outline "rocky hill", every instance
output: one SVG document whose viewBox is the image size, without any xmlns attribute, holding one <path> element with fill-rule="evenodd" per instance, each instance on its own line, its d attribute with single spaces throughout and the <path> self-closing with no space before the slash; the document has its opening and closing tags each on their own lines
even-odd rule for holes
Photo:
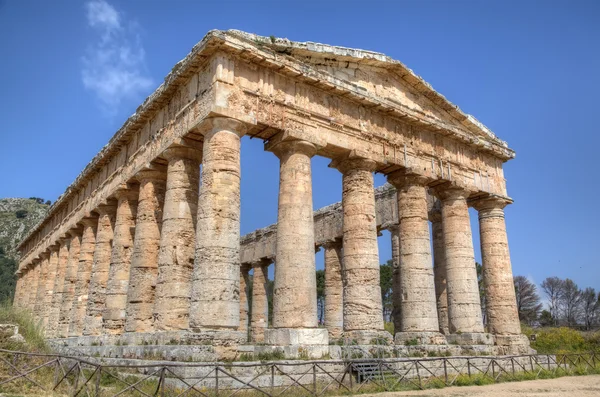
<svg viewBox="0 0 600 397">
<path fill-rule="evenodd" d="M 7 257 L 17 258 L 16 247 L 20 241 L 24 238 L 31 228 L 41 221 L 47 212 L 49 207 L 49 202 L 44 202 L 44 200 L 39 198 L 21 199 L 23 198 L 6 198 L 0 200 L 0 247 L 3 247 Z"/>
<path fill-rule="evenodd" d="M 40 222 L 47 212 L 50 203 L 38 198 L 23 199 L 17 198 L 8 198 L 4 199 L 0 199 L 0 302 L 12 298 L 15 283 L 14 274 L 17 265 L 18 255 L 16 250 L 16 246 L 37 223 Z"/>
</svg>

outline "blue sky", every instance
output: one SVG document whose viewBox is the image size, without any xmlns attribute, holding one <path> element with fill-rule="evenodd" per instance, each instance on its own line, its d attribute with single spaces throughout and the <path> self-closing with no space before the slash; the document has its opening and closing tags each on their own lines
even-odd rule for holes
<svg viewBox="0 0 600 397">
<path fill-rule="evenodd" d="M 302 1 L 220 1 L 216 2 L 139 0 L 50 1 L 0 0 L 0 106 L 2 118 L 0 129 L 0 197 L 41 197 L 54 201 L 179 60 L 211 29 L 238 29 L 259 34 L 380 51 L 404 62 L 463 110 L 474 115 L 516 150 L 517 158 L 504 165 L 510 194 L 516 201 L 506 211 L 514 274 L 526 275 L 539 284 L 547 276 L 571 277 L 582 287 L 590 286 L 600 289 L 600 218 L 597 205 L 600 188 L 598 149 L 600 142 L 597 120 L 600 85 L 600 2 L 566 1 Z M 277 221 L 278 160 L 263 149 L 261 141 L 243 139 L 242 234 Z M 313 158 L 314 207 L 319 207 L 341 200 L 341 175 L 328 167 L 328 159 Z M 389 233 L 380 238 L 380 261 L 390 259 Z M 472 212 L 475 252 L 479 259 L 476 212 Z M 383 176 L 376 176 L 377 185 L 385 182 Z"/>
</svg>

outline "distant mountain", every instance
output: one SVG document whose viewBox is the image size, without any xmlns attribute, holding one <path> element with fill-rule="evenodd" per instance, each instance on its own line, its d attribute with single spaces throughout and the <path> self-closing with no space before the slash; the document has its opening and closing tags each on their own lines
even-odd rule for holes
<svg viewBox="0 0 600 397">
<path fill-rule="evenodd" d="M 50 206 L 50 201 L 44 202 L 43 199 L 34 197 L 29 199 L 15 198 L 0 199 L 0 302 L 12 298 L 15 283 L 14 276 L 16 269 L 18 258 L 18 254 L 16 248 L 18 244 L 36 224 L 40 222 L 46 214 Z"/>
</svg>

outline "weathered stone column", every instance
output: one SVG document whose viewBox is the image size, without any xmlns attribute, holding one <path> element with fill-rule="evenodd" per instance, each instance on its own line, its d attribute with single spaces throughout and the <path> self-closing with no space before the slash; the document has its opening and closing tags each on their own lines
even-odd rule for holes
<svg viewBox="0 0 600 397">
<path fill-rule="evenodd" d="M 250 277 L 249 272 L 251 267 L 247 264 L 242 264 L 240 268 L 240 323 L 238 331 L 243 332 L 247 335 L 249 328 L 249 305 L 250 281 Z"/>
<path fill-rule="evenodd" d="M 58 260 L 56 276 L 53 288 L 54 292 L 51 303 L 49 306 L 49 315 L 46 336 L 49 338 L 54 338 L 58 337 L 59 328 L 60 314 L 63 298 L 63 292 L 65 281 L 66 271 L 69 253 L 69 249 L 68 246 L 70 242 L 70 238 L 65 237 L 58 240 L 60 245 L 58 253 Z"/>
<path fill-rule="evenodd" d="M 133 252 L 131 262 L 131 268 L 127 302 L 125 332 L 150 332 L 153 328 L 153 317 L 155 298 L 155 291 L 158 273 L 158 256 L 162 221 L 166 179 L 166 170 L 151 169 L 139 172 L 136 177 L 140 184 Z"/>
<path fill-rule="evenodd" d="M 40 265 L 39 267 L 40 259 L 35 258 L 32 262 L 29 272 L 31 273 L 31 276 L 28 294 L 28 300 L 27 306 L 30 312 L 35 315 L 35 304 L 37 296 L 37 292 L 40 275 L 39 276 L 40 270 Z"/>
<path fill-rule="evenodd" d="M 447 336 L 449 342 L 464 344 L 489 344 L 493 343 L 491 336 L 483 333 L 483 325 L 472 238 L 467 201 L 468 191 L 460 187 L 454 185 L 436 189 L 441 200 L 443 237 L 445 245 L 449 330 L 452 335 Z"/>
<path fill-rule="evenodd" d="M 46 284 L 45 289 L 43 316 L 43 326 L 46 338 L 53 332 L 49 328 L 49 321 L 53 299 L 54 289 L 56 279 L 58 263 L 58 255 L 59 245 L 54 245 L 50 247 L 50 254 L 48 264 L 48 269 L 45 281 Z"/>
<path fill-rule="evenodd" d="M 167 180 L 163 216 L 158 264 L 158 279 L 156 289 L 156 298 L 154 310 L 155 321 L 154 326 L 156 330 L 184 330 L 189 328 L 190 298 L 194 260 L 195 242 L 195 227 L 197 216 L 201 151 L 190 147 L 172 147 L 163 152 L 162 156 L 168 160 Z"/>
<path fill-rule="evenodd" d="M 40 255 L 41 260 L 38 266 L 40 270 L 38 279 L 37 289 L 33 313 L 35 318 L 40 324 L 43 327 L 44 312 L 46 309 L 45 297 L 47 285 L 47 276 L 49 264 L 50 251 L 46 251 Z"/>
<path fill-rule="evenodd" d="M 317 318 L 315 255 L 312 189 L 311 158 L 316 152 L 316 148 L 313 144 L 303 141 L 281 141 L 277 140 L 267 144 L 266 149 L 273 152 L 280 160 L 280 172 L 276 250 L 277 268 L 275 275 L 273 303 L 273 329 L 266 329 L 265 338 L 266 343 L 276 345 L 307 344 L 328 344 L 328 335 L 326 329 L 318 329 Z"/>
<path fill-rule="evenodd" d="M 330 341 L 338 339 L 342 336 L 344 321 L 343 309 L 344 305 L 343 295 L 344 287 L 342 278 L 343 270 L 342 260 L 343 256 L 342 247 L 342 243 L 339 239 L 325 243 L 324 246 L 325 288 L 324 317 L 325 326 L 328 331 Z"/>
<path fill-rule="evenodd" d="M 21 303 L 22 288 L 25 274 L 22 270 L 17 270 L 16 275 L 17 280 L 16 281 L 15 290 L 13 298 L 13 307 L 17 307 L 16 308 L 20 307 Z"/>
<path fill-rule="evenodd" d="M 194 331 L 209 330 L 237 330 L 240 321 L 239 316 L 240 259 L 239 255 L 240 225 L 240 139 L 245 131 L 244 125 L 237 120 L 225 118 L 211 119 L 212 129 L 204 135 L 203 153 L 202 184 L 200 188 L 196 236 L 197 236 L 191 300 L 190 326 Z M 228 332 L 227 338 L 239 338 L 245 341 L 245 334 Z"/>
<path fill-rule="evenodd" d="M 82 231 L 79 229 L 74 229 L 67 232 L 70 238 L 69 249 L 69 253 L 67 261 L 65 277 L 63 287 L 62 300 L 59 317 L 59 325 L 57 335 L 60 338 L 65 338 L 69 336 L 69 328 L 71 317 L 71 313 L 74 302 L 78 268 L 79 266 L 79 258 L 81 243 L 81 238 Z"/>
<path fill-rule="evenodd" d="M 440 211 L 430 212 L 430 219 L 432 223 L 432 229 L 434 264 L 434 274 L 437 308 L 440 331 L 445 335 L 449 335 L 448 314 L 447 285 L 446 274 L 445 247 L 443 233 L 442 220 Z"/>
<path fill-rule="evenodd" d="M 260 343 L 264 342 L 265 332 L 268 326 L 268 268 L 271 261 L 266 259 L 264 260 L 252 263 L 252 266 L 254 270 L 253 277 L 252 294 L 251 327 L 251 341 Z"/>
<path fill-rule="evenodd" d="M 114 195 L 118 201 L 114 230 L 114 234 L 106 293 L 105 304 L 105 309 L 103 313 L 103 322 L 104 332 L 110 334 L 121 334 L 124 330 L 126 315 L 127 294 L 129 285 L 131 260 L 134 242 L 135 223 L 137 207 L 138 190 L 132 186 L 121 185 Z"/>
<path fill-rule="evenodd" d="M 391 341 L 391 335 L 384 330 L 383 313 L 380 284 L 380 276 L 377 235 L 373 172 L 376 168 L 376 162 L 367 159 L 349 157 L 331 164 L 343 173 L 342 183 L 343 191 L 342 196 L 343 218 L 343 260 L 345 285 L 344 290 L 344 337 L 355 339 L 360 343 L 370 344 L 374 338 L 384 338 Z"/>
<path fill-rule="evenodd" d="M 106 300 L 106 290 L 109 272 L 114 232 L 115 217 L 117 208 L 116 204 L 100 204 L 95 211 L 99 214 L 91 278 L 90 280 L 89 293 L 84 324 L 83 335 L 100 335 L 102 332 L 102 318 Z"/>
<path fill-rule="evenodd" d="M 504 217 L 504 207 L 511 201 L 498 197 L 489 197 L 475 201 L 474 206 L 479 212 L 479 220 L 483 278 L 486 294 L 486 308 L 489 332 L 496 336 L 496 344 L 501 345 L 510 345 L 519 344 L 528 346 L 528 339 L 521 335 L 509 250 Z"/>
<path fill-rule="evenodd" d="M 83 334 L 84 322 L 87 306 L 89 287 L 93 262 L 96 238 L 97 218 L 93 217 L 85 217 L 80 222 L 83 226 L 83 231 L 80 249 L 78 269 L 77 272 L 77 279 L 75 285 L 75 295 L 71 311 L 71 321 L 69 327 L 69 337 L 81 336 Z"/>
<path fill-rule="evenodd" d="M 392 321 L 394 325 L 394 333 L 401 328 L 401 303 L 402 299 L 400 282 L 401 278 L 400 265 L 400 245 L 399 224 L 388 226 L 391 236 L 392 262 L 393 266 L 392 281 L 392 303 L 393 307 L 392 314 Z"/>
<path fill-rule="evenodd" d="M 397 188 L 400 247 L 400 293 L 401 297 L 400 328 L 396 330 L 395 343 L 403 343 L 416 340 L 420 344 L 428 345 L 445 343 L 445 338 L 440 334 L 439 330 L 431 252 L 431 247 L 428 216 L 427 189 L 427 179 L 419 175 L 402 173 L 390 175 L 388 179 Z"/>
</svg>

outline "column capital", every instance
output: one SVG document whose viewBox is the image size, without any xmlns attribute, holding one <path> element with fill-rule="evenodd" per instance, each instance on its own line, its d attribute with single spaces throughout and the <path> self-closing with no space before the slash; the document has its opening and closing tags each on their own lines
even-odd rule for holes
<svg viewBox="0 0 600 397">
<path fill-rule="evenodd" d="M 81 237 L 83 231 L 82 230 L 80 227 L 75 227 L 66 232 L 66 233 L 69 237 L 69 239 L 72 239 L 77 237 Z"/>
<path fill-rule="evenodd" d="M 265 150 L 273 152 L 280 159 L 288 154 L 299 153 L 307 155 L 309 157 L 313 157 L 317 151 L 317 147 L 313 144 L 307 141 L 299 140 L 278 140 L 280 141 L 270 142 L 265 145 Z"/>
<path fill-rule="evenodd" d="M 265 266 L 269 266 L 273 261 L 269 258 L 266 258 L 266 257 L 251 262 L 245 263 L 249 266 L 254 269 L 255 268 L 257 268 Z M 244 265 L 243 263 L 242 266 Z"/>
<path fill-rule="evenodd" d="M 449 182 L 439 185 L 435 186 L 432 190 L 435 195 L 441 200 L 451 200 L 462 199 L 466 200 L 473 193 L 470 189 L 463 185 L 455 182 Z"/>
<path fill-rule="evenodd" d="M 353 152 L 352 152 L 344 156 L 340 157 L 333 160 L 329 165 L 330 168 L 335 168 L 339 170 L 343 174 L 344 174 L 352 170 L 359 170 L 373 172 L 377 169 L 377 164 L 375 161 L 359 155 Z"/>
<path fill-rule="evenodd" d="M 111 196 L 119 200 L 122 198 L 130 200 L 137 201 L 138 195 L 139 194 L 138 190 L 139 186 L 136 184 L 128 183 L 124 183 L 119 185 L 115 191 L 113 192 Z"/>
<path fill-rule="evenodd" d="M 327 249 L 332 248 L 337 248 L 342 247 L 343 243 L 343 240 L 340 238 L 337 238 L 333 239 L 327 240 L 321 244 L 323 247 Z"/>
<path fill-rule="evenodd" d="M 50 256 L 50 249 L 47 250 L 43 252 L 39 255 L 41 260 L 45 260 L 49 258 Z"/>
<path fill-rule="evenodd" d="M 246 134 L 248 128 L 245 123 L 239 120 L 233 118 L 225 117 L 212 117 L 206 120 L 207 131 L 204 135 L 211 135 L 217 132 L 223 131 L 227 131 L 235 134 L 239 136 L 240 138 Z"/>
<path fill-rule="evenodd" d="M 89 217 L 85 217 L 79 220 L 77 224 L 81 224 L 85 227 L 95 227 L 97 224 L 98 218 L 96 217 L 91 216 Z"/>
<path fill-rule="evenodd" d="M 184 159 L 195 160 L 201 163 L 202 159 L 202 149 L 189 146 L 174 145 L 164 150 L 160 157 L 163 157 L 169 161 Z"/>
<path fill-rule="evenodd" d="M 387 175 L 387 179 L 389 183 L 393 185 L 397 189 L 401 189 L 406 186 L 419 186 L 426 187 L 428 183 L 429 183 L 433 180 L 426 176 L 420 174 L 411 169 L 402 169 Z"/>
<path fill-rule="evenodd" d="M 100 204 L 96 207 L 95 212 L 102 216 L 103 215 L 112 215 L 116 214 L 117 207 L 117 203 L 108 203 L 104 204 Z"/>
<path fill-rule="evenodd" d="M 143 183 L 151 181 L 166 181 L 167 177 L 167 171 L 166 167 L 162 166 L 156 166 L 152 165 L 141 170 L 135 175 L 135 178 L 138 182 Z"/>
<path fill-rule="evenodd" d="M 469 200 L 469 204 L 473 207 L 480 212 L 487 212 L 495 210 L 502 210 L 508 205 L 513 203 L 513 200 L 507 197 L 498 196 L 494 195 L 490 195 L 482 198 L 478 198 L 473 200 Z"/>
</svg>

